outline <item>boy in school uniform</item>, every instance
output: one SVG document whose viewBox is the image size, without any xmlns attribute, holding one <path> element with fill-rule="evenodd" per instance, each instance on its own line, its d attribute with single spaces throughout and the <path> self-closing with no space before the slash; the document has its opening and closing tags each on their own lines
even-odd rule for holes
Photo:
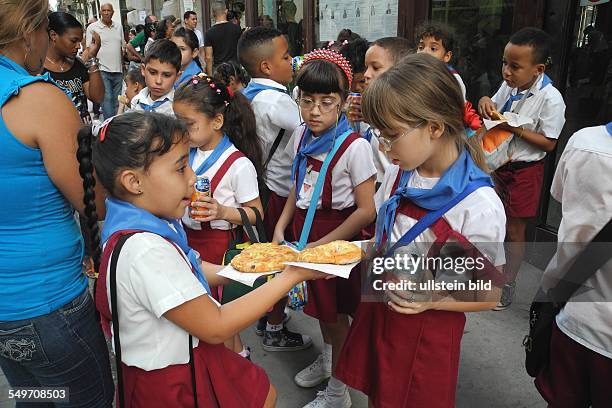
<svg viewBox="0 0 612 408">
<path fill-rule="evenodd" d="M 411 48 L 410 43 L 407 39 L 399 37 L 384 37 L 373 42 L 369 47 L 366 52 L 364 61 L 365 65 L 364 79 L 366 89 L 379 76 L 394 66 L 397 62 L 410 53 Z M 378 137 L 380 132 L 363 121 L 361 110 L 361 99 L 356 100 L 350 97 L 349 104 L 349 109 L 347 116 L 350 121 L 356 121 L 361 123 L 359 130 L 363 137 L 370 142 L 373 153 L 374 163 L 377 170 L 376 182 L 377 190 L 383 181 L 385 172 L 391 163 L 384 152 L 379 149 Z"/>
<path fill-rule="evenodd" d="M 294 77 L 288 43 L 282 33 L 275 29 L 264 27 L 256 27 L 244 32 L 238 42 L 238 58 L 252 79 L 246 88 L 240 90 L 250 102 L 256 118 L 256 131 L 262 147 L 264 163 L 264 178 L 260 184 L 260 195 L 265 213 L 264 222 L 267 236 L 271 239 L 277 222 L 284 208 L 291 186 L 291 175 L 292 159 L 285 150 L 294 130 L 300 125 L 301 120 L 297 104 L 288 93 L 287 87 Z M 263 326 L 264 318 L 259 323 L 257 333 L 263 334 L 263 346 L 266 351 L 290 351 L 304 349 L 312 345 L 311 337 L 288 331 L 284 325 L 285 319 L 284 310 L 286 299 L 277 303 L 267 318 L 265 331 Z"/>
<path fill-rule="evenodd" d="M 466 87 L 458 71 L 448 63 L 452 60 L 455 43 L 453 35 L 449 27 L 440 23 L 427 22 L 417 29 L 416 41 L 418 45 L 417 48 L 417 53 L 427 53 L 447 64 L 449 71 L 452 73 L 460 87 L 465 102 L 466 99 Z"/>
<path fill-rule="evenodd" d="M 166 39 L 156 41 L 150 46 L 145 55 L 144 63 L 141 68 L 145 81 L 146 87 L 137 95 L 131 100 L 131 110 L 138 111 L 154 112 L 174 115 L 172 108 L 174 96 L 174 84 L 179 76 L 181 65 L 181 52 L 174 42 Z"/>
<path fill-rule="evenodd" d="M 525 232 L 528 220 L 537 215 L 544 173 L 544 159 L 547 152 L 553 151 L 565 122 L 565 104 L 561 95 L 545 72 L 550 56 L 551 39 L 548 34 L 537 28 L 527 27 L 512 35 L 505 48 L 502 64 L 502 73 L 504 82 L 492 99 L 486 96 L 481 98 L 478 107 L 480 115 L 489 120 L 494 109 L 502 114 L 514 111 L 522 98 L 527 98 L 517 112 L 520 116 L 530 118 L 532 122 L 518 128 L 503 124 L 503 129 L 513 132 L 514 136 L 510 146 L 511 154 L 510 162 L 496 170 L 497 189 L 504 203 L 507 215 L 507 230 L 506 241 L 510 243 L 507 255 L 507 262 L 504 271 L 509 282 L 505 285 L 500 303 L 495 310 L 503 310 L 511 304 L 514 294 L 515 280 L 524 256 Z"/>
</svg>

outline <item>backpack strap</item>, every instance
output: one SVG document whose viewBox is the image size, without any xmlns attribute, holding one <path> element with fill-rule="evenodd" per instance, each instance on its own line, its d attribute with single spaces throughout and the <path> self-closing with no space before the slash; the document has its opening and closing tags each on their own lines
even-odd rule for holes
<svg viewBox="0 0 612 408">
<path fill-rule="evenodd" d="M 263 167 L 264 171 L 265 171 L 275 152 L 278 148 L 283 137 L 287 129 L 281 128 L 278 133 L 273 143 L 266 159 L 263 165 Z"/>
<path fill-rule="evenodd" d="M 213 177 L 211 181 L 211 196 L 213 196 L 214 192 L 221 181 L 233 163 L 241 157 L 245 157 L 243 153 L 239 151 L 235 151 L 229 155 L 229 156 L 220 167 L 217 171 Z"/>
</svg>

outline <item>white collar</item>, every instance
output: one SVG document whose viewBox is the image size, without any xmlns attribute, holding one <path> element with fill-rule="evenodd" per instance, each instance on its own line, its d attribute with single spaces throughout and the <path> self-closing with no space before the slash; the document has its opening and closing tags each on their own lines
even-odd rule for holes
<svg viewBox="0 0 612 408">
<path fill-rule="evenodd" d="M 285 91 L 287 90 L 287 87 L 273 80 L 265 78 L 252 78 L 251 80 L 256 83 L 263 85 L 271 86 L 282 90 Z"/>
<path fill-rule="evenodd" d="M 154 101 L 151 98 L 149 89 L 146 87 L 141 90 L 137 96 L 137 100 L 144 103 L 148 105 L 150 105 L 157 101 L 161 101 L 165 99 L 167 99 L 171 102 L 173 101 L 174 95 L 174 89 Z"/>
</svg>

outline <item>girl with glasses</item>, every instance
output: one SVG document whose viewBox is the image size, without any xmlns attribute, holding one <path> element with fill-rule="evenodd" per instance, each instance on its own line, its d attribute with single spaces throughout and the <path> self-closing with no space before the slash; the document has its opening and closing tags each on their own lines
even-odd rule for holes
<svg viewBox="0 0 612 408">
<path fill-rule="evenodd" d="M 352 82 L 352 72 L 348 61 L 338 53 L 328 50 L 317 50 L 304 56 L 304 62 L 296 78 L 296 83 L 300 90 L 299 105 L 304 124 L 295 131 L 288 146 L 294 159 L 292 170 L 293 185 L 286 204 L 274 231 L 274 241 L 283 241 L 285 228 L 291 223 L 296 238 L 300 238 L 298 247 L 311 247 L 337 240 L 359 240 L 361 231 L 373 221 L 375 214 L 374 199 L 374 183 L 376 172 L 369 143 L 351 128 L 341 108 L 344 104 Z M 346 407 L 351 405 L 347 387 L 333 376 L 333 369 L 349 328 L 348 315 L 355 311 L 360 295 L 360 277 L 357 267 L 347 279 L 334 279 L 323 282 L 309 282 L 308 302 L 304 309 L 305 313 L 318 319 L 325 343 L 322 355 L 312 364 L 296 375 L 295 382 L 302 387 L 314 387 L 332 375 L 325 391 L 320 393 L 307 407 L 331 406 Z M 310 206 L 315 206 L 314 218 L 310 224 L 307 215 Z"/>
</svg>

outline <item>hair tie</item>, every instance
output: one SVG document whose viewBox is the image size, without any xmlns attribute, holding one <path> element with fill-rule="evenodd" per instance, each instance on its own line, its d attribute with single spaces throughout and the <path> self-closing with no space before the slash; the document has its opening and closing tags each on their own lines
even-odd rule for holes
<svg viewBox="0 0 612 408">
<path fill-rule="evenodd" d="M 302 66 L 314 60 L 323 60 L 328 61 L 336 65 L 343 71 L 347 78 L 348 82 L 348 89 L 352 89 L 351 88 L 353 77 L 352 70 L 350 64 L 346 58 L 341 54 L 335 51 L 326 49 L 318 49 L 304 55 Z"/>
<path fill-rule="evenodd" d="M 98 138 L 101 143 L 105 140 L 106 133 L 108 126 L 110 123 L 117 115 L 115 115 L 92 127 L 92 132 L 93 136 Z"/>
</svg>

